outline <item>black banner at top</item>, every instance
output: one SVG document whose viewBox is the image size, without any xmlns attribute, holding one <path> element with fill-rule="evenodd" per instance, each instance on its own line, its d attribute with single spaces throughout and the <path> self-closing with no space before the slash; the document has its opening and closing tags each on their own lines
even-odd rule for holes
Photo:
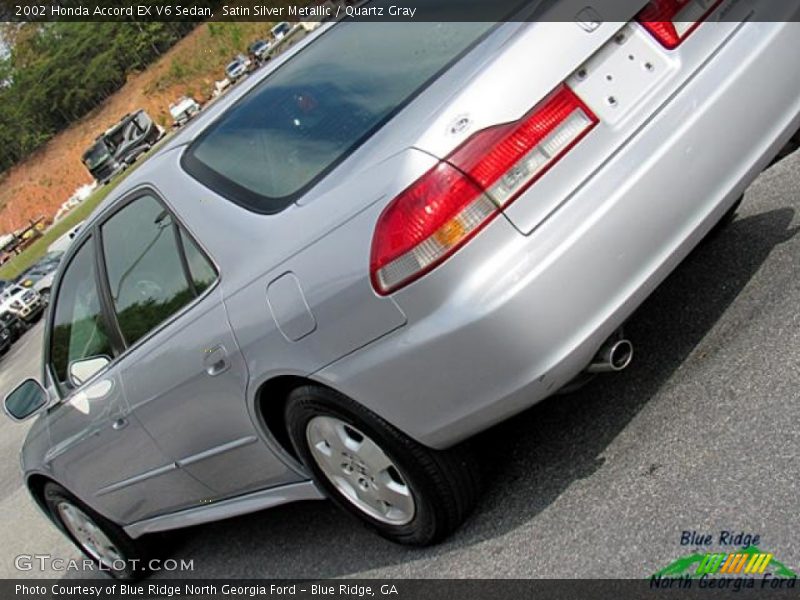
<svg viewBox="0 0 800 600">
<path fill-rule="evenodd" d="M 349 19 L 361 21 L 427 22 L 452 21 L 514 21 L 627 22 L 649 2 L 658 2 L 662 0 L 361 0 L 191 0 L 0 0 L 0 21 L 167 21 L 200 22 L 209 20 L 228 21 L 316 22 Z M 702 9 L 713 10 L 710 21 L 800 21 L 800 0 L 680 0 L 689 4 L 696 4 Z"/>
</svg>

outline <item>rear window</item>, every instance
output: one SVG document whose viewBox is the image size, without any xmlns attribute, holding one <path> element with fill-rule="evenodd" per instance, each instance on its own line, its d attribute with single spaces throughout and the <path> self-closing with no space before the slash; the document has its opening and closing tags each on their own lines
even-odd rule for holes
<svg viewBox="0 0 800 600">
<path fill-rule="evenodd" d="M 251 210 L 268 214 L 280 211 L 301 195 L 363 142 L 487 32 L 492 23 L 361 23 L 346 21 L 335 26 L 273 73 L 233 105 L 193 143 L 183 157 L 183 166 L 193 176 L 218 193 Z"/>
</svg>

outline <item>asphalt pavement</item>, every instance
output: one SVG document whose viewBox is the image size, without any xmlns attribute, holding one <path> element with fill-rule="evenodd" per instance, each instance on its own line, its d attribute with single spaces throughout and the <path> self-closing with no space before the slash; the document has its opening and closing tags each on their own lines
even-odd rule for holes
<svg viewBox="0 0 800 600">
<path fill-rule="evenodd" d="M 759 546 L 792 569 L 800 569 L 800 547 L 796 535 L 800 489 L 800 230 L 800 155 L 795 154 L 763 174 L 748 192 L 736 220 L 704 242 L 644 304 L 625 329 L 636 350 L 633 366 L 622 374 L 599 377 L 578 393 L 552 398 L 480 437 L 474 444 L 489 473 L 485 494 L 474 514 L 454 536 L 436 547 L 421 550 L 397 546 L 374 535 L 324 501 L 289 505 L 238 518 L 167 534 L 157 539 L 173 558 L 193 561 L 194 570 L 179 575 L 201 578 L 456 577 L 645 577 L 692 550 L 680 544 L 683 531 L 713 534 L 716 543 L 721 530 L 761 536 Z M 0 426 L 0 487 L 3 518 L 0 527 L 0 576 L 42 576 L 15 572 L 12 557 L 24 553 L 49 553 L 67 558 L 78 556 L 35 509 L 21 487 L 17 455 L 26 427 L 5 421 Z M 0 391 L 4 392 L 17 380 L 38 372 L 41 330 L 33 330 L 0 361 Z M 159 573 L 154 578 L 175 577 L 176 573 Z"/>
<path fill-rule="evenodd" d="M 19 571 L 15 568 L 16 558 L 21 555 L 46 554 L 67 558 L 76 558 L 80 556 L 71 545 L 40 512 L 23 486 L 20 469 L 19 452 L 29 427 L 29 423 L 16 424 L 4 416 L 0 417 L 0 516 L 0 578 L 33 578 L 60 577 L 63 573 L 54 572 L 48 569 Z M 41 320 L 11 347 L 8 353 L 0 358 L 0 395 L 3 396 L 26 377 L 40 377 L 43 325 Z"/>
</svg>

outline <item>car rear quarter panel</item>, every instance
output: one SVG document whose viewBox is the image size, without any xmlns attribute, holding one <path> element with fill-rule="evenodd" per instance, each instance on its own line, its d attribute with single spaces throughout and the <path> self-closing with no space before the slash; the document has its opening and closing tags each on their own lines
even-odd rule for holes
<svg viewBox="0 0 800 600">
<path fill-rule="evenodd" d="M 703 76 L 696 77 L 580 187 L 569 200 L 526 237 L 505 219 L 497 219 L 439 268 L 393 295 L 409 319 L 408 326 L 315 374 L 318 378 L 361 402 L 416 439 L 437 448 L 449 446 L 551 395 L 586 366 L 603 341 L 617 329 L 731 206 L 800 124 L 800 76 L 790 65 L 798 49 L 798 22 L 768 23 L 747 23 L 712 60 Z M 533 188 L 517 200 L 519 204 L 538 201 Z"/>
<path fill-rule="evenodd" d="M 331 186 L 307 205 L 291 205 L 281 213 L 269 216 L 254 214 L 213 193 L 186 175 L 167 177 L 157 187 L 219 267 L 227 314 L 249 371 L 249 395 L 254 404 L 256 392 L 263 382 L 280 375 L 308 375 L 405 324 L 406 318 L 393 299 L 376 295 L 369 278 L 370 247 L 375 224 L 387 202 L 436 163 L 429 155 L 409 149 L 356 172 Z M 299 294 L 295 304 L 285 304 L 274 288 Z M 178 170 L 176 151 L 170 160 L 172 168 Z"/>
</svg>

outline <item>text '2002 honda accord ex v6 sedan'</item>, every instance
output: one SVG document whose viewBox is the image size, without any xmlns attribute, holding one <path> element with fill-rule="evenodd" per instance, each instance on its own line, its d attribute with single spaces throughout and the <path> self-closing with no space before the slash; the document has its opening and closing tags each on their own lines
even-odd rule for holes
<svg viewBox="0 0 800 600">
<path fill-rule="evenodd" d="M 37 415 L 21 454 L 27 486 L 42 509 L 88 555 L 120 577 L 137 577 L 146 534 L 223 518 L 289 501 L 326 496 L 391 540 L 418 545 L 434 543 L 456 529 L 476 501 L 479 485 L 460 442 L 550 396 L 586 372 L 625 368 L 632 346 L 617 332 L 632 312 L 714 225 L 733 209 L 749 184 L 800 126 L 800 28 L 791 18 L 758 19 L 763 2 L 704 3 L 704 11 L 669 12 L 700 4 L 657 0 L 639 4 L 626 22 L 580 23 L 542 19 L 499 23 L 327 23 L 180 133 L 123 183 L 89 220 L 59 267 L 45 333 L 43 381 L 27 380 L 6 398 L 6 411 L 17 420 Z M 726 7 L 742 19 L 718 18 Z"/>
</svg>

